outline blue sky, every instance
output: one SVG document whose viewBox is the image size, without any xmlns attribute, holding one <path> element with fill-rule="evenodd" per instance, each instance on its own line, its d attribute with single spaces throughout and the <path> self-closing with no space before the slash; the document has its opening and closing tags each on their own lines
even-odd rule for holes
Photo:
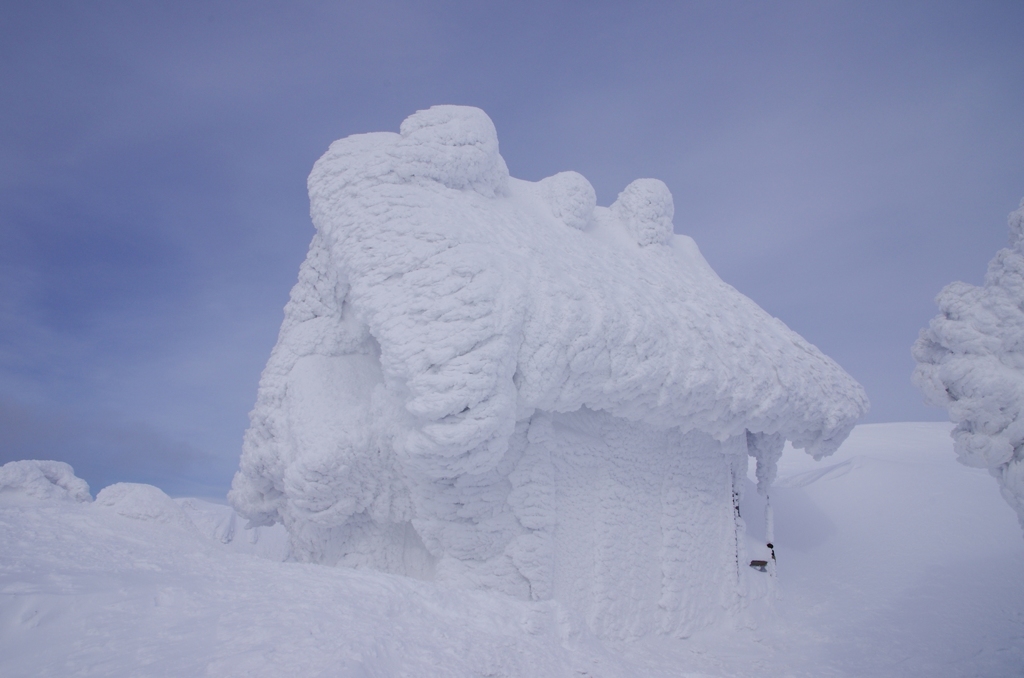
<svg viewBox="0 0 1024 678">
<path fill-rule="evenodd" d="M 312 234 L 304 178 L 331 140 L 363 131 L 394 130 L 412 111 L 441 103 L 476 104 L 492 116 L 512 175 L 533 180 L 570 168 L 588 176 L 605 205 L 632 179 L 651 175 L 667 182 L 676 199 L 676 231 L 693 236 L 719 275 L 831 355 L 865 386 L 874 405 L 867 421 L 940 420 L 945 413 L 926 407 L 910 383 L 910 346 L 934 312 L 933 296 L 956 279 L 980 284 L 988 260 L 1006 241 L 1006 217 L 1024 194 L 1024 4 L 1017 2 L 377 2 L 5 3 L 0 16 L 0 462 L 27 457 L 64 459 L 97 489 L 117 480 L 152 482 L 175 494 L 223 495 L 238 460 L 242 432 L 292 284 Z"/>
</svg>

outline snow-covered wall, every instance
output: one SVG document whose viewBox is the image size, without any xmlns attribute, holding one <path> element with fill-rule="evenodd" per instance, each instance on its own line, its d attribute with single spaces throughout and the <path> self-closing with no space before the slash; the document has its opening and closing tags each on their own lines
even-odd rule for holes
<svg viewBox="0 0 1024 678">
<path fill-rule="evenodd" d="M 595 191 L 582 175 L 567 171 L 532 184 L 509 177 L 490 118 L 474 107 L 438 106 L 409 116 L 398 133 L 359 134 L 333 143 L 308 177 L 315 234 L 263 377 L 230 500 L 254 524 L 285 523 L 297 557 L 485 586 L 518 595 L 568 600 L 595 621 L 618 618 L 609 633 L 633 634 L 660 608 L 672 610 L 659 629 L 678 633 L 700 615 L 684 611 L 691 604 L 705 611 L 736 593 L 736 519 L 733 514 L 733 471 L 749 451 L 763 459 L 765 478 L 785 439 L 819 457 L 833 452 L 868 406 L 862 390 L 840 367 L 715 275 L 690 238 L 672 233 L 673 199 L 665 184 L 652 178 L 633 181 L 610 208 L 596 206 Z M 634 584 L 622 585 L 624 573 L 647 566 Z M 710 591 L 715 605 L 701 599 L 696 589 Z"/>
<path fill-rule="evenodd" d="M 921 333 L 912 350 L 918 364 L 912 378 L 930 403 L 947 409 L 951 420 L 958 424 L 952 433 L 956 455 L 967 466 L 986 468 L 997 478 L 1004 498 L 1016 511 L 1024 527 L 1024 203 L 1022 199 L 1020 208 L 1009 215 L 1010 246 L 999 251 L 990 263 L 983 287 L 955 281 L 941 291 L 936 299 L 940 312 Z"/>
</svg>

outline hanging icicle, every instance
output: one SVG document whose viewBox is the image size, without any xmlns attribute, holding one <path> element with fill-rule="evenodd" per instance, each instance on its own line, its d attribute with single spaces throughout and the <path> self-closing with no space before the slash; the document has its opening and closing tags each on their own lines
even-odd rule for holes
<svg viewBox="0 0 1024 678">
<path fill-rule="evenodd" d="M 774 519 L 770 496 L 770 487 L 777 473 L 777 463 L 781 456 L 785 443 L 785 438 L 779 434 L 752 433 L 747 431 L 748 454 L 756 459 L 757 492 L 765 498 L 765 540 L 770 559 L 764 560 L 752 560 L 750 566 L 769 575 L 774 582 L 776 574 L 776 557 L 774 549 Z"/>
</svg>

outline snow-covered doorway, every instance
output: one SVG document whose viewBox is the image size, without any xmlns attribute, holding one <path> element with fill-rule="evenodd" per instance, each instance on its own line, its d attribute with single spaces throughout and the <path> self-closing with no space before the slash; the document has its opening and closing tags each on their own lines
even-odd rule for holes
<svg viewBox="0 0 1024 678">
<path fill-rule="evenodd" d="M 553 597 L 566 603 L 585 618 L 592 630 L 600 635 L 627 638 L 655 632 L 683 636 L 715 620 L 734 605 L 737 593 L 737 524 L 733 501 L 734 467 L 746 462 L 745 441 L 738 439 L 720 443 L 700 432 L 680 433 L 678 429 L 654 430 L 607 414 L 584 409 L 570 414 L 537 414 L 531 423 L 529 441 L 521 464 L 516 513 L 529 513 L 534 529 L 512 554 L 531 583 L 534 597 Z M 548 523 L 536 518 L 550 510 Z"/>
</svg>

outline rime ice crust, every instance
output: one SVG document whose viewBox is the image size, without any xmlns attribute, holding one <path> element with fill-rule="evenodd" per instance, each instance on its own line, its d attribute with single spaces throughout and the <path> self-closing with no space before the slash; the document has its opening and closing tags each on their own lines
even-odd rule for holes
<svg viewBox="0 0 1024 678">
<path fill-rule="evenodd" d="M 22 460 L 9 462 L 0 467 L 0 493 L 24 496 L 39 500 L 61 499 L 83 503 L 93 501 L 88 485 L 85 481 L 75 476 L 72 467 L 64 462 L 48 460 Z"/>
<path fill-rule="evenodd" d="M 593 187 L 578 173 L 565 172 L 533 184 L 509 177 L 491 120 L 477 108 L 442 106 L 418 112 L 402 123 L 401 132 L 356 135 L 335 142 L 314 167 L 308 181 L 315 235 L 285 311 L 280 337 L 265 368 L 230 500 L 253 524 L 285 523 L 297 557 L 443 579 L 540 598 L 559 595 L 552 539 L 562 513 L 577 510 L 554 502 L 577 450 L 546 443 L 583 419 L 624 447 L 601 454 L 600 483 L 615 498 L 623 487 L 640 488 L 635 476 L 646 464 L 681 483 L 674 456 L 730 460 L 687 489 L 632 516 L 656 524 L 689 513 L 682 503 L 711 493 L 733 538 L 713 538 L 720 556 L 735 565 L 737 555 L 728 470 L 749 452 L 771 467 L 785 437 L 817 457 L 833 452 L 868 406 L 863 391 L 839 366 L 714 275 L 690 238 L 672 234 L 673 199 L 663 182 L 642 178 L 626 188 L 611 208 L 597 207 Z M 657 605 L 654 572 L 643 595 L 620 605 Z M 610 499 L 604 505 L 612 523 L 632 515 Z M 648 555 L 659 563 L 676 548 L 665 545 Z M 647 447 L 626 444 L 628 430 Z M 681 617 L 663 623 L 681 633 Z M 581 604 L 593 611 L 604 597 Z M 636 564 L 604 563 L 627 571 Z"/>
<path fill-rule="evenodd" d="M 913 348 L 913 355 L 918 364 L 912 378 L 929 403 L 947 409 L 951 420 L 958 423 L 952 434 L 957 458 L 967 466 L 986 468 L 998 479 L 1003 496 L 1016 512 L 1024 527 L 1024 203 L 1022 199 L 1020 208 L 1009 215 L 1010 246 L 999 251 L 990 263 L 983 287 L 955 281 L 941 291 L 936 299 L 940 312 L 921 333 Z"/>
<path fill-rule="evenodd" d="M 655 179 L 638 179 L 627 185 L 610 208 L 629 231 L 639 245 L 643 246 L 669 243 L 673 235 L 674 201 L 668 188 L 662 181 Z"/>
</svg>

